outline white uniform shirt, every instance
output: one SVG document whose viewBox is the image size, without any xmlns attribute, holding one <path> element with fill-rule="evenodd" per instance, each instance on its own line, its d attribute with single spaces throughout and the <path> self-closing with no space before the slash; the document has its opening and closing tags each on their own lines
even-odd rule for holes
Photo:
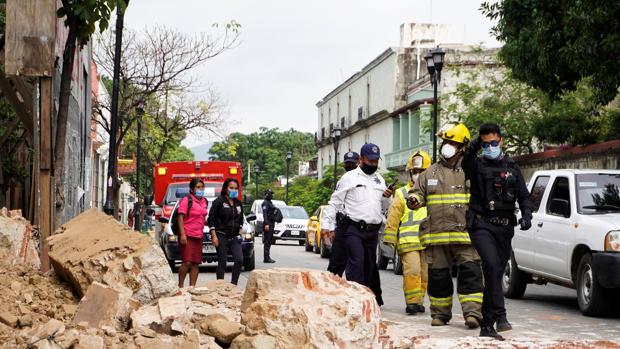
<svg viewBox="0 0 620 349">
<path fill-rule="evenodd" d="M 333 231 L 336 226 L 336 212 L 341 211 L 351 219 L 358 222 L 362 220 L 369 224 L 379 224 L 384 222 L 384 216 L 381 211 L 388 209 L 391 202 L 391 198 L 384 198 L 383 193 L 387 188 L 384 180 L 382 176 L 376 172 L 371 175 L 366 175 L 359 167 L 354 170 L 345 173 L 338 183 L 336 189 L 332 195 L 324 214 L 321 223 L 321 228 Z"/>
</svg>

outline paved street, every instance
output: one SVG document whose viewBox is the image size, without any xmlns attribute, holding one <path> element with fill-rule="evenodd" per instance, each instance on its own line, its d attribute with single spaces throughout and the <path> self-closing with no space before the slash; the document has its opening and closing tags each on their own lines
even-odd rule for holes
<svg viewBox="0 0 620 349">
<path fill-rule="evenodd" d="M 602 319 L 585 317 L 579 311 L 574 290 L 552 285 L 545 286 L 529 285 L 523 300 L 507 300 L 508 316 L 514 327 L 513 331 L 507 333 L 507 337 L 532 339 L 541 338 L 549 339 L 620 340 L 620 316 Z M 455 302 L 455 314 L 449 326 L 439 328 L 430 326 L 430 317 L 428 313 L 415 316 L 404 315 L 404 299 L 401 286 L 402 276 L 394 275 L 390 265 L 386 271 L 380 271 L 385 304 L 382 308 L 383 314 L 387 319 L 403 322 L 410 322 L 426 334 L 443 338 L 457 337 L 477 335 L 477 330 L 472 331 L 465 329 L 459 306 Z M 272 247 L 272 257 L 278 262 L 274 264 L 262 264 L 262 246 L 259 239 L 256 250 L 256 268 L 289 267 L 308 268 L 326 270 L 327 260 L 314 253 L 304 251 L 303 247 L 294 242 L 280 243 Z M 215 278 L 215 263 L 202 267 L 198 284 Z M 248 273 L 242 272 L 239 287 L 245 287 Z M 230 267 L 225 277 L 230 280 Z M 426 299 L 427 310 L 429 305 Z"/>
</svg>

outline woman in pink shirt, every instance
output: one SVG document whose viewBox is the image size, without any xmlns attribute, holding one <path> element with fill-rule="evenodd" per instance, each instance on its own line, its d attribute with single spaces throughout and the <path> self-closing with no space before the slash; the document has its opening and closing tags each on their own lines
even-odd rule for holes
<svg viewBox="0 0 620 349">
<path fill-rule="evenodd" d="M 199 272 L 199 265 L 202 261 L 202 251 L 203 229 L 208 211 L 207 209 L 208 205 L 207 201 L 204 197 L 204 184 L 202 180 L 195 178 L 189 183 L 190 189 L 190 194 L 180 200 L 178 209 L 179 239 L 182 264 L 179 270 L 179 288 L 183 288 L 185 278 L 188 272 L 190 273 L 190 288 L 196 285 Z M 189 206 L 189 200 L 193 200 L 190 208 Z"/>
</svg>

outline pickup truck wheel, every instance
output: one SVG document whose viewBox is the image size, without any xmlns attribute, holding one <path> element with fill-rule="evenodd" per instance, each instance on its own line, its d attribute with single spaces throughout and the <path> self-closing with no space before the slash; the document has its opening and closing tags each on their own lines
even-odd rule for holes
<svg viewBox="0 0 620 349">
<path fill-rule="evenodd" d="M 592 263 L 592 256 L 589 254 L 585 254 L 581 259 L 578 268 L 576 285 L 578 304 L 583 314 L 587 316 L 598 316 L 607 315 L 610 309 L 609 305 L 611 300 L 610 290 L 602 287 L 596 280 L 596 270 L 594 270 Z"/>
<path fill-rule="evenodd" d="M 529 275 L 523 271 L 519 270 L 513 254 L 511 254 L 511 258 L 509 259 L 504 272 L 502 280 L 502 286 L 504 294 L 507 298 L 516 299 L 520 299 L 524 295 L 529 277 Z"/>
<path fill-rule="evenodd" d="M 377 258 L 377 266 L 379 270 L 386 270 L 389 263 L 389 258 L 383 256 L 381 247 L 381 243 L 380 241 L 377 245 L 377 250 L 376 254 Z"/>
</svg>

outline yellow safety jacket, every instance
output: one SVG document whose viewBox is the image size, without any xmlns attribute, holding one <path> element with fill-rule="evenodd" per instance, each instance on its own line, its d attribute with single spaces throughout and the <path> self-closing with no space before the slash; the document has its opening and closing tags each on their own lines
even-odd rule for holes
<svg viewBox="0 0 620 349">
<path fill-rule="evenodd" d="M 398 253 L 401 255 L 408 252 L 422 250 L 424 247 L 419 240 L 420 224 L 427 218 L 427 208 L 423 207 L 415 211 L 408 208 L 406 204 L 406 200 L 408 193 L 412 186 L 407 185 L 396 190 L 396 197 L 393 201 L 388 213 L 388 217 L 384 233 L 384 242 L 397 245 Z"/>
<path fill-rule="evenodd" d="M 409 195 L 413 196 L 423 205 L 427 207 L 428 217 L 427 221 L 422 224 L 422 231 L 420 235 L 420 241 L 424 246 L 452 244 L 471 244 L 470 238 L 466 228 L 466 212 L 468 208 L 470 195 L 469 190 L 469 183 L 465 178 L 460 162 L 453 168 L 448 167 L 443 160 L 432 165 L 420 175 L 413 188 L 409 191 Z"/>
</svg>

